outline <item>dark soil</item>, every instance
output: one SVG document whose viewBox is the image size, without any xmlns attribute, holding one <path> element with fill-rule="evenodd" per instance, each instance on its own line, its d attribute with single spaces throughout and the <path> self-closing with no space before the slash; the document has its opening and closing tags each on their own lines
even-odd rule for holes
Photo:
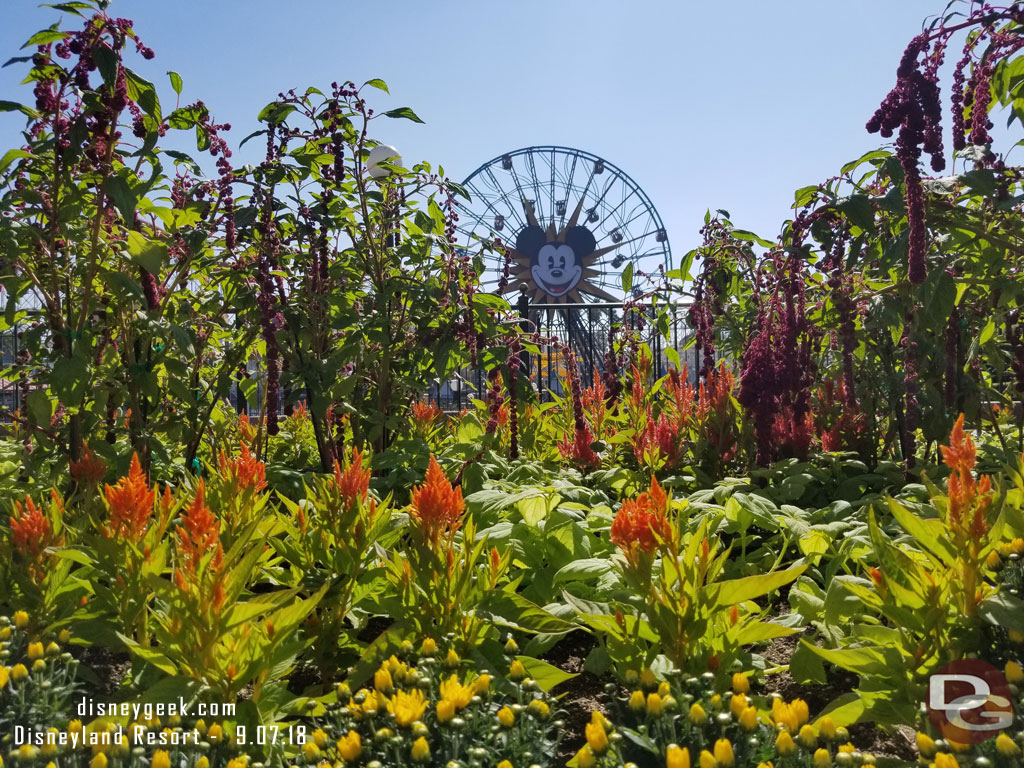
<svg viewBox="0 0 1024 768">
<path fill-rule="evenodd" d="M 113 701 L 123 682 L 131 670 L 131 662 L 128 653 L 116 653 L 105 647 L 96 645 L 83 647 L 73 653 L 79 663 L 78 677 L 87 684 L 91 698 L 107 701 Z"/>
<path fill-rule="evenodd" d="M 557 755 L 558 765 L 572 758 L 579 746 L 579 739 L 591 717 L 591 712 L 597 710 L 608 715 L 609 694 L 605 692 L 605 682 L 595 675 L 583 669 L 584 662 L 596 643 L 592 636 L 581 631 L 575 631 L 568 634 L 542 657 L 545 661 L 578 676 L 556 687 L 552 692 L 559 700 L 560 707 L 565 713 L 559 716 L 565 721 L 564 735 Z"/>
</svg>

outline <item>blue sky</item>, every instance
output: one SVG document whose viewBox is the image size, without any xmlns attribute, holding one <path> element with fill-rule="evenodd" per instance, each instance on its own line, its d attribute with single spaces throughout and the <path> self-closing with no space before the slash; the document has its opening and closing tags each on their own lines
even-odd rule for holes
<svg viewBox="0 0 1024 768">
<path fill-rule="evenodd" d="M 410 105 L 427 123 L 380 119 L 375 137 L 399 147 L 407 161 L 427 159 L 459 181 L 487 159 L 532 144 L 564 144 L 599 154 L 631 175 L 653 201 L 666 225 L 676 259 L 697 242 L 705 208 L 728 208 L 736 224 L 773 238 L 792 203 L 794 189 L 832 176 L 843 163 L 879 145 L 881 138 L 865 133 L 864 124 L 892 84 L 900 54 L 927 16 L 943 11 L 945 0 L 767 1 L 736 0 L 728 4 L 647 0 L 381 1 L 279 0 L 113 0 L 111 14 L 132 18 L 142 39 L 157 52 L 153 62 L 134 61 L 140 73 L 158 84 L 166 113 L 175 100 L 164 72 L 175 69 L 184 79 L 183 103 L 202 97 L 218 119 L 234 125 L 227 137 L 232 146 L 257 127 L 256 113 L 282 89 L 380 77 L 390 85 L 391 97 L 374 91 L 372 103 L 381 109 Z M 0 54 L 9 58 L 33 32 L 52 23 L 60 14 L 28 0 L 3 0 Z M 0 98 L 31 102 L 31 87 L 18 85 L 25 65 L 0 70 Z M 0 148 L 18 146 L 21 117 L 0 113 Z M 249 143 L 238 159 L 256 159 L 259 141 Z"/>
</svg>

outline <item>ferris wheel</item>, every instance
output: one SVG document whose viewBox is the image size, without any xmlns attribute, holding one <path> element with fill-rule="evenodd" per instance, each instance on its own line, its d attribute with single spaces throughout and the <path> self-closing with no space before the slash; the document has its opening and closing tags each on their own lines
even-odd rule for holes
<svg viewBox="0 0 1024 768">
<path fill-rule="evenodd" d="M 458 229 L 463 247 L 500 240 L 502 247 L 485 254 L 482 290 L 513 294 L 525 283 L 532 304 L 618 303 L 629 297 L 623 294 L 621 274 L 630 263 L 635 273 L 653 274 L 672 266 L 668 237 L 660 217 L 647 195 L 628 175 L 608 161 L 585 151 L 561 146 L 534 146 L 507 152 L 481 165 L 463 183 L 473 201 L 461 203 Z M 505 286 L 501 285 L 507 258 L 509 271 Z"/>
</svg>

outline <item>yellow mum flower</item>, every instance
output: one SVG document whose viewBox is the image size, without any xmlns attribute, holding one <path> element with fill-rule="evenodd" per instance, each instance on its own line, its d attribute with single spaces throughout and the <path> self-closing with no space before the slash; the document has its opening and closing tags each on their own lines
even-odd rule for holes
<svg viewBox="0 0 1024 768">
<path fill-rule="evenodd" d="M 451 700 L 457 710 L 461 710 L 468 706 L 473 695 L 472 689 L 468 686 L 460 684 L 456 675 L 451 675 L 448 679 L 442 682 L 440 688 L 440 695 L 442 699 Z"/>
<path fill-rule="evenodd" d="M 38 753 L 38 749 L 34 746 L 30 744 L 21 744 L 16 754 L 19 762 L 30 762 L 34 760 Z"/>
<path fill-rule="evenodd" d="M 199 757 L 194 764 L 194 768 L 209 768 L 209 759 L 204 755 Z"/>
<path fill-rule="evenodd" d="M 640 713 L 646 710 L 646 702 L 644 694 L 641 690 L 637 689 L 632 692 L 629 699 L 629 708 L 634 712 Z M 2 684 L 0 684 L 0 688 L 3 688 Z"/>
<path fill-rule="evenodd" d="M 995 570 L 999 568 L 1002 562 L 1001 558 L 998 551 L 992 549 L 986 558 L 986 564 L 990 569 Z"/>
<path fill-rule="evenodd" d="M 754 731 L 758 725 L 758 719 L 757 710 L 754 706 L 749 706 L 739 715 L 739 721 L 742 727 L 748 731 Z"/>
<path fill-rule="evenodd" d="M 1021 665 L 1014 661 L 1008 661 L 1005 666 L 1004 670 L 1007 680 L 1013 684 L 1019 684 L 1024 683 L 1024 669 L 1022 669 Z"/>
<path fill-rule="evenodd" d="M 320 749 L 314 741 L 306 741 L 302 746 L 302 753 L 306 762 L 315 762 L 320 758 L 321 754 Z"/>
<path fill-rule="evenodd" d="M 690 754 L 687 748 L 681 748 L 673 743 L 668 748 L 666 755 L 666 768 L 691 768 Z"/>
<path fill-rule="evenodd" d="M 150 766 L 150 768 L 170 768 L 171 762 L 169 753 L 165 750 L 157 750 L 153 755 Z"/>
<path fill-rule="evenodd" d="M 852 753 L 856 751 L 856 747 L 851 743 L 846 743 L 838 747 L 838 751 L 841 753 Z"/>
<path fill-rule="evenodd" d="M 392 676 L 389 670 L 382 666 L 374 674 L 374 685 L 375 689 L 385 694 L 390 694 L 394 689 L 394 685 Z"/>
<path fill-rule="evenodd" d="M 90 768 L 107 768 L 108 762 L 106 755 L 100 751 L 90 760 Z"/>
<path fill-rule="evenodd" d="M 538 719 L 543 721 L 547 719 L 550 713 L 550 708 L 547 703 L 540 699 L 533 699 L 528 706 L 528 711 Z"/>
<path fill-rule="evenodd" d="M 472 690 L 475 695 L 483 695 L 489 691 L 492 679 L 489 674 L 482 674 L 475 679 L 472 684 Z"/>
<path fill-rule="evenodd" d="M 700 703 L 695 703 L 690 707 L 689 718 L 694 725 L 702 725 L 707 722 L 708 717 L 706 712 Z"/>
<path fill-rule="evenodd" d="M 658 684 L 654 673 L 651 668 L 644 668 L 641 673 L 641 686 L 647 690 L 652 690 L 656 688 Z"/>
<path fill-rule="evenodd" d="M 20 611 L 15 612 L 13 618 L 15 627 L 19 629 L 23 629 L 29 624 L 29 614 L 21 609 Z"/>
<path fill-rule="evenodd" d="M 515 722 L 515 714 L 507 705 L 497 711 L 497 719 L 502 726 L 506 728 L 511 728 Z"/>
<path fill-rule="evenodd" d="M 522 662 L 517 659 L 510 665 L 508 677 L 513 681 L 518 682 L 524 679 L 527 673 L 525 667 Z"/>
<path fill-rule="evenodd" d="M 770 761 L 760 763 L 759 764 L 757 768 L 774 768 L 774 764 Z"/>
<path fill-rule="evenodd" d="M 588 745 L 595 755 L 601 755 L 608 749 L 608 740 L 606 730 L 604 726 L 603 718 L 599 718 L 597 713 L 595 712 L 590 723 L 587 724 L 585 728 L 586 739 Z"/>
<path fill-rule="evenodd" d="M 358 732 L 351 730 L 336 743 L 338 754 L 347 762 L 355 762 L 362 754 L 361 738 Z"/>
<path fill-rule="evenodd" d="M 0 666 L 0 691 L 2 691 L 6 686 L 10 678 L 10 670 L 5 666 Z"/>
<path fill-rule="evenodd" d="M 311 737 L 320 749 L 324 749 L 327 745 L 328 741 L 327 733 L 321 728 L 317 728 L 312 732 Z"/>
<path fill-rule="evenodd" d="M 809 708 L 806 702 L 803 699 L 797 698 L 790 702 L 790 706 L 793 712 L 796 714 L 799 724 L 802 725 L 809 720 Z"/>
<path fill-rule="evenodd" d="M 666 681 L 663 681 L 658 685 L 657 692 L 663 699 L 671 694 L 671 685 Z"/>
<path fill-rule="evenodd" d="M 455 703 L 447 699 L 441 699 L 436 706 L 436 715 L 439 722 L 443 724 L 450 722 L 455 716 L 456 712 Z"/>
<path fill-rule="evenodd" d="M 425 762 L 430 756 L 430 749 L 426 738 L 421 736 L 413 744 L 411 748 L 411 757 L 416 762 Z"/>
<path fill-rule="evenodd" d="M 780 755 L 785 756 L 793 754 L 796 750 L 796 745 L 788 730 L 784 730 L 779 732 L 775 742 L 776 749 Z"/>
<path fill-rule="evenodd" d="M 457 652 L 453 649 L 449 649 L 446 656 L 445 661 L 446 666 L 451 667 L 455 667 L 460 663 L 460 658 Z"/>
<path fill-rule="evenodd" d="M 437 645 L 435 640 L 431 638 L 427 638 L 422 641 L 420 652 L 424 656 L 433 656 L 437 650 Z"/>
<path fill-rule="evenodd" d="M 698 762 L 699 768 L 717 768 L 717 764 L 714 756 L 707 750 L 702 750 L 699 755 Z"/>
<path fill-rule="evenodd" d="M 424 692 L 418 688 L 411 691 L 401 690 L 397 691 L 393 698 L 388 702 L 387 707 L 398 725 L 404 727 L 409 727 L 415 722 L 421 719 L 427 707 Z"/>
<path fill-rule="evenodd" d="M 730 710 L 734 717 L 738 718 L 747 707 L 748 705 L 748 700 L 745 694 L 740 693 L 733 696 L 730 701 Z"/>
<path fill-rule="evenodd" d="M 207 734 L 207 740 L 212 744 L 217 744 L 223 739 L 223 727 L 218 723 L 213 723 L 208 727 Z"/>
<path fill-rule="evenodd" d="M 660 695 L 656 692 L 652 692 L 647 696 L 646 705 L 647 713 L 654 717 L 658 717 L 663 713 L 664 709 L 663 701 Z"/>
<path fill-rule="evenodd" d="M 718 739 L 714 746 L 714 757 L 718 765 L 722 768 L 732 768 L 735 762 L 735 758 L 733 748 L 731 742 L 727 739 Z"/>
<path fill-rule="evenodd" d="M 750 688 L 749 680 L 745 674 L 741 672 L 737 672 L 732 677 L 732 687 L 734 692 L 738 694 L 745 694 L 749 692 Z"/>
<path fill-rule="evenodd" d="M 803 746 L 809 749 L 817 745 L 817 731 L 810 725 L 804 725 L 799 729 L 798 739 Z"/>
<path fill-rule="evenodd" d="M 936 746 L 934 740 L 928 735 L 918 731 L 915 738 L 917 748 L 921 756 L 925 758 L 930 758 L 936 753 Z"/>
<path fill-rule="evenodd" d="M 19 663 L 12 668 L 10 674 L 11 679 L 15 682 L 19 682 L 27 678 L 29 673 L 25 665 Z"/>
<path fill-rule="evenodd" d="M 44 654 L 44 645 L 40 642 L 33 642 L 28 644 L 27 653 L 28 659 L 33 661 L 42 658 Z"/>
<path fill-rule="evenodd" d="M 594 768 L 597 762 L 594 754 L 589 746 L 583 746 L 576 754 L 575 758 L 576 758 L 578 768 Z"/>
<path fill-rule="evenodd" d="M 820 748 L 815 751 L 813 758 L 813 764 L 814 768 L 830 768 L 832 765 L 831 757 L 827 749 Z"/>
<path fill-rule="evenodd" d="M 1000 733 L 996 740 L 996 748 L 999 754 L 1008 757 L 1018 756 L 1021 752 L 1021 748 L 1015 743 L 1013 739 L 1006 735 L 1006 733 Z"/>
<path fill-rule="evenodd" d="M 947 753 L 937 753 L 932 768 L 960 768 L 960 765 L 955 756 Z"/>
<path fill-rule="evenodd" d="M 819 721 L 818 726 L 819 732 L 821 736 L 830 741 L 836 737 L 837 732 L 837 728 L 832 718 L 827 716 Z"/>
<path fill-rule="evenodd" d="M 498 763 L 497 768 L 514 768 L 513 764 L 509 760 L 504 760 Z"/>
</svg>

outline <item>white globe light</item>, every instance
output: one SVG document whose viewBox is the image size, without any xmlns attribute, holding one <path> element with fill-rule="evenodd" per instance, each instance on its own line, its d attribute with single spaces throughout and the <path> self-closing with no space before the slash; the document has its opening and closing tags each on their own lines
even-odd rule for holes
<svg viewBox="0 0 1024 768">
<path fill-rule="evenodd" d="M 401 166 L 402 159 L 397 149 L 393 146 L 381 144 L 371 149 L 367 161 L 367 167 L 369 175 L 375 179 L 381 179 L 389 175 L 391 171 L 381 166 L 382 163 L 387 163 L 394 166 Z"/>
</svg>

